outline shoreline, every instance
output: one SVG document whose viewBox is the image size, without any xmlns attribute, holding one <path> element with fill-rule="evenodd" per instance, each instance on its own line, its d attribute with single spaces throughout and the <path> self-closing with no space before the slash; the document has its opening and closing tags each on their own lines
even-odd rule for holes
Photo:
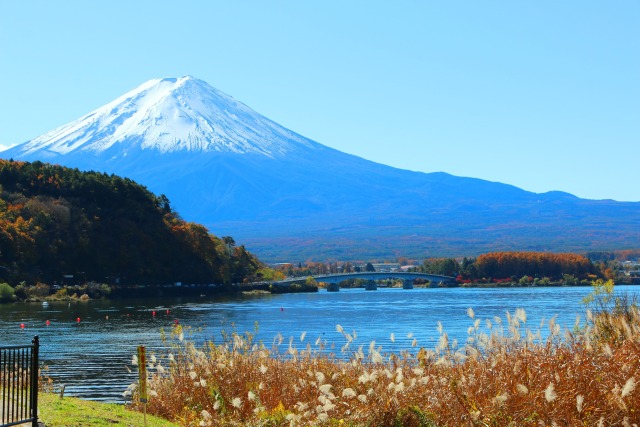
<svg viewBox="0 0 640 427">
<path fill-rule="evenodd" d="M 73 294 L 62 297 L 56 294 L 45 296 L 32 297 L 22 300 L 8 301 L 4 303 L 29 303 L 72 302 L 81 303 L 98 300 L 123 300 L 144 297 L 205 297 L 243 294 L 244 295 L 268 295 L 292 293 L 301 293 L 327 291 L 327 287 L 320 282 L 318 286 L 312 285 L 280 286 L 262 283 L 255 284 L 223 286 L 199 285 L 174 286 L 170 287 L 164 286 L 140 285 L 123 288 L 112 288 L 112 292 L 108 295 L 103 295 L 98 298 L 90 297 L 86 294 L 81 295 Z M 592 283 L 587 284 L 581 283 L 569 285 L 561 282 L 553 282 L 546 284 L 521 284 L 516 282 L 494 283 L 477 283 L 459 283 L 442 286 L 431 286 L 427 284 L 414 285 L 414 289 L 459 288 L 472 288 L 495 289 L 518 288 L 591 287 Z M 621 281 L 615 283 L 615 286 L 631 286 L 640 284 L 631 282 Z M 365 289 L 365 286 L 346 286 L 339 289 Z M 402 289 L 402 286 L 377 286 L 381 289 L 389 288 Z"/>
</svg>

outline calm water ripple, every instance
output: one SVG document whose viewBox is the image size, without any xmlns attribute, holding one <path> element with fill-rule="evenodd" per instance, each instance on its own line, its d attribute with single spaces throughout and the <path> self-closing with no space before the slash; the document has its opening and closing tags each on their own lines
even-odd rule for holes
<svg viewBox="0 0 640 427">
<path fill-rule="evenodd" d="M 555 315 L 557 323 L 566 328 L 572 328 L 578 315 L 584 317 L 584 307 L 580 301 L 592 291 L 589 287 L 543 288 L 418 288 L 411 290 L 381 288 L 376 291 L 353 289 L 332 293 L 322 291 L 312 294 L 252 295 L 211 299 L 159 299 L 37 304 L 0 304 L 0 345 L 29 343 L 34 335 L 40 335 L 42 361 L 57 384 L 66 384 L 66 393 L 88 399 L 117 402 L 123 402 L 122 391 L 138 378 L 130 361 L 138 345 L 145 345 L 150 353 L 164 353 L 160 330 L 170 331 L 176 320 L 193 331 L 191 338 L 200 343 L 206 340 L 222 341 L 221 331 L 253 332 L 258 323 L 256 338 L 270 346 L 279 332 L 285 337 L 282 352 L 288 347 L 289 337 L 293 337 L 295 346 L 301 348 L 320 339 L 337 352 L 347 341 L 335 328 L 339 323 L 347 333 L 355 332 L 357 337 L 352 348 L 364 345 L 366 349 L 372 340 L 386 352 L 409 350 L 415 337 L 418 347 L 434 348 L 438 338 L 437 323 L 441 322 L 450 339 L 464 344 L 467 337 L 467 329 L 473 323 L 466 313 L 469 307 L 473 308 L 477 318 L 493 320 L 494 316 L 505 318 L 505 313 L 521 308 L 527 311 L 527 328 L 536 331 L 543 322 L 542 334 L 546 335 L 547 322 Z M 617 292 L 640 293 L 640 286 L 618 286 Z M 304 332 L 307 336 L 302 344 L 299 339 Z"/>
</svg>

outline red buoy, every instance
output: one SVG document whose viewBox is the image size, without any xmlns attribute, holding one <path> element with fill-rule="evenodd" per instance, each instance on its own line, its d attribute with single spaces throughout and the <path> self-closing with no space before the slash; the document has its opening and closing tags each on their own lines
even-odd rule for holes
<svg viewBox="0 0 640 427">
<path fill-rule="evenodd" d="M 179 324 L 179 320 L 177 319 L 175 319 L 174 322 L 175 325 L 178 325 Z"/>
<path fill-rule="evenodd" d="M 167 316 L 169 314 L 170 312 L 170 311 L 168 308 L 166 311 Z"/>
<path fill-rule="evenodd" d="M 25 328 L 25 324 L 23 323 L 21 323 L 20 326 L 21 329 L 24 329 Z"/>
<path fill-rule="evenodd" d="M 152 311 L 152 316 L 156 317 L 154 316 L 156 316 L 156 311 Z"/>
<path fill-rule="evenodd" d="M 46 322 L 46 326 L 50 326 L 50 320 L 46 320 L 45 324 Z"/>
<path fill-rule="evenodd" d="M 76 320 L 77 323 L 80 323 L 81 320 L 79 316 Z"/>
</svg>

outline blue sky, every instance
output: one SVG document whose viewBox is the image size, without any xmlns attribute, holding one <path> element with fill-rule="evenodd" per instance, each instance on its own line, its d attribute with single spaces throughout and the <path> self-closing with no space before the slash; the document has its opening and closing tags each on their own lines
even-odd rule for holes
<svg viewBox="0 0 640 427">
<path fill-rule="evenodd" d="M 152 78 L 191 75 L 203 80 L 286 127 L 333 148 L 396 167 L 427 172 L 438 171 L 508 183 L 535 192 L 562 190 L 587 198 L 640 201 L 640 4 L 637 0 L 603 1 L 331 1 L 138 1 L 1 0 L 0 5 L 0 146 L 24 142 L 93 110 Z"/>
</svg>

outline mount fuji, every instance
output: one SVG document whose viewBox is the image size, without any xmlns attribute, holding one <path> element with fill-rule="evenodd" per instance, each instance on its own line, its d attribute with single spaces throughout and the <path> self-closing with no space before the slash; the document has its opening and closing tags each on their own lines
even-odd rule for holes
<svg viewBox="0 0 640 427">
<path fill-rule="evenodd" d="M 393 168 L 324 146 L 281 126 L 197 78 L 187 77 L 151 80 L 75 121 L 0 153 L 1 158 L 31 161 L 41 161 L 126 176 L 171 199 L 172 205 L 185 219 L 202 223 L 217 235 L 230 235 L 264 260 L 301 261 L 311 258 L 363 259 L 402 256 L 469 255 L 491 250 L 553 250 L 589 251 L 637 246 L 640 236 L 640 203 L 584 200 L 563 192 L 533 193 L 505 184 L 454 176 L 444 173 L 420 173 Z"/>
<path fill-rule="evenodd" d="M 286 156 L 304 150 L 323 149 L 321 145 L 302 137 L 263 117 L 246 106 L 202 81 L 189 76 L 173 78 L 151 80 L 111 102 L 71 123 L 58 128 L 24 144 L 19 151 L 26 156 L 38 154 L 55 158 L 59 156 L 75 156 L 117 163 L 132 153 L 141 152 L 165 154 L 179 152 L 207 152 L 262 155 L 273 158 Z"/>
</svg>

